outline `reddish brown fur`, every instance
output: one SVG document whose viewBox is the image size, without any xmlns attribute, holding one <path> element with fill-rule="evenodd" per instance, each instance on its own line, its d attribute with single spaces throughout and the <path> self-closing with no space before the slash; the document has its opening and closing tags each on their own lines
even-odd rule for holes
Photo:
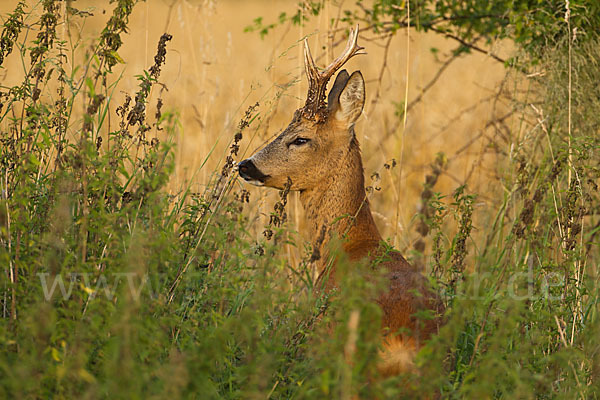
<svg viewBox="0 0 600 400">
<path fill-rule="evenodd" d="M 339 238 L 344 236 L 343 249 L 351 261 L 358 261 L 365 258 L 375 259 L 381 256 L 382 248 L 381 244 L 382 238 L 374 222 L 365 193 L 363 169 L 358 142 L 354 137 L 343 163 L 322 184 L 312 189 L 301 192 L 301 199 L 311 226 L 310 238 L 318 238 L 322 226 L 327 225 L 337 218 L 342 218 L 333 226 Z M 399 252 L 394 251 L 382 256 L 386 261 L 378 264 L 379 268 L 385 268 L 389 282 L 388 290 L 382 293 L 376 300 L 383 310 L 382 328 L 385 336 L 384 343 L 386 350 L 381 354 L 382 360 L 380 368 L 384 374 L 394 374 L 410 368 L 412 359 L 422 342 L 438 331 L 439 319 L 422 320 L 415 318 L 414 314 L 421 310 L 432 310 L 439 315 L 443 312 L 441 302 L 427 287 L 426 280 L 419 271 L 407 262 Z M 325 286 L 329 290 L 335 286 L 340 277 L 336 275 L 335 262 L 329 272 Z M 321 246 L 321 254 L 327 254 L 327 234 Z M 324 270 L 327 260 L 326 256 L 320 259 L 320 272 Z M 356 215 L 356 218 L 342 217 Z M 422 294 L 416 296 L 415 291 Z M 405 332 L 398 335 L 399 330 Z"/>
<path fill-rule="evenodd" d="M 354 133 L 354 124 L 362 112 L 365 99 L 364 81 L 359 71 L 350 75 L 345 71 L 340 72 L 331 90 L 327 105 L 318 93 L 323 93 L 329 75 L 358 50 L 357 30 L 352 32 L 344 54 L 322 73 L 316 71 L 306 43 L 307 74 L 313 76 L 306 106 L 296 112 L 290 125 L 278 137 L 249 159 L 242 161 L 239 166 L 240 175 L 252 183 L 281 189 L 291 180 L 291 190 L 298 190 L 309 222 L 309 233 L 315 252 L 319 255 L 320 281 L 328 277 L 324 284 L 325 290 L 329 290 L 340 281 L 333 261 L 332 270 L 326 271 L 330 237 L 335 236 L 343 239 L 342 246 L 352 263 L 367 258 L 373 261 L 380 258 L 384 261 L 372 263 L 378 268 L 383 268 L 389 284 L 375 300 L 383 310 L 382 326 L 384 339 L 380 368 L 383 373 L 391 374 L 410 369 L 415 353 L 424 341 L 437 331 L 439 318 L 425 320 L 416 318 L 415 313 L 429 309 L 439 316 L 443 311 L 439 298 L 428 289 L 426 279 L 395 250 L 385 254 L 381 236 L 372 217 L 364 186 L 364 175 L 359 145 Z"/>
</svg>

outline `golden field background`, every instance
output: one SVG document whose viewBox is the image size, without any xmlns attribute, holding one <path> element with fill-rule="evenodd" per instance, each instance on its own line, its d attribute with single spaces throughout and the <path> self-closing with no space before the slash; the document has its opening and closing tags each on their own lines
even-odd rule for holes
<svg viewBox="0 0 600 400">
<path fill-rule="evenodd" d="M 165 102 L 163 109 L 179 113 L 181 126 L 177 136 L 177 167 L 171 186 L 174 194 L 190 181 L 193 191 L 201 192 L 213 173 L 219 172 L 239 120 L 250 105 L 259 102 L 260 118 L 245 131 L 238 161 L 248 156 L 287 126 L 294 110 L 303 104 L 306 92 L 300 46 L 301 40 L 309 34 L 313 53 L 320 66 L 332 60 L 341 50 L 345 42 L 342 30 L 331 40 L 328 36 L 328 23 L 338 15 L 338 8 L 328 1 L 325 11 L 302 27 L 287 25 L 277 27 L 262 40 L 259 34 L 243 32 L 258 17 L 263 17 L 265 23 L 275 22 L 280 12 L 295 13 L 298 1 L 234 0 L 221 1 L 149 0 L 137 5 L 130 20 L 130 33 L 122 36 L 124 44 L 119 53 L 125 62 L 116 66 L 114 77 L 122 76 L 112 105 L 115 109 L 128 93 L 133 97 L 139 84 L 135 77 L 152 64 L 159 37 L 165 32 L 173 34 L 160 80 L 169 89 L 161 93 L 155 88 L 150 98 L 149 118 L 160 95 Z M 405 123 L 396 113 L 406 99 L 410 102 L 420 95 L 457 43 L 434 34 L 419 34 L 412 30 L 400 32 L 391 40 L 383 72 L 385 50 L 383 40 L 374 40 L 373 33 L 365 32 L 358 39 L 369 55 L 354 58 L 345 67 L 350 70 L 361 69 L 367 83 L 367 100 L 363 116 L 357 124 L 356 131 L 362 146 L 367 185 L 373 172 L 381 172 L 381 190 L 370 196 L 376 221 L 385 238 L 389 237 L 398 248 L 406 250 L 415 236 L 413 216 L 417 210 L 425 178 L 438 152 L 444 152 L 449 161 L 448 168 L 434 189 L 448 195 L 459 184 L 467 183 L 472 190 L 480 194 L 477 207 L 484 207 L 498 189 L 496 181 L 489 178 L 498 174 L 495 150 L 491 148 L 487 128 L 495 127 L 488 122 L 509 109 L 510 103 L 494 96 L 506 75 L 506 68 L 486 55 L 477 53 L 464 56 L 450 64 L 435 84 L 408 114 Z M 58 36 L 71 44 L 79 42 L 74 64 L 82 63 L 86 53 L 110 16 L 114 5 L 106 1 L 73 1 L 74 7 L 94 14 L 86 19 L 71 17 L 69 23 L 58 26 Z M 240 181 L 239 185 L 251 191 L 252 213 L 258 236 L 271 210 L 276 191 L 255 188 Z M 16 84 L 23 78 L 23 67 L 17 54 L 13 54 L 6 62 L 0 80 L 3 87 Z M 302 226 L 302 209 L 296 197 L 292 196 L 289 213 L 297 226 Z M 16 1 L 2 1 L 0 11 L 3 16 L 14 8 Z M 510 50 L 501 42 L 493 45 L 494 53 L 506 56 Z M 389 172 L 382 167 L 393 158 L 399 165 Z M 81 124 L 76 122 L 70 127 L 73 135 Z M 517 131 L 519 120 L 507 122 Z M 105 129 L 116 129 L 118 123 L 113 121 Z M 331 42 L 341 42 L 341 46 L 331 48 Z M 430 51 L 432 47 L 439 49 L 437 57 Z M 500 143 L 507 151 L 511 143 Z M 286 90 L 285 85 L 300 80 Z"/>
</svg>

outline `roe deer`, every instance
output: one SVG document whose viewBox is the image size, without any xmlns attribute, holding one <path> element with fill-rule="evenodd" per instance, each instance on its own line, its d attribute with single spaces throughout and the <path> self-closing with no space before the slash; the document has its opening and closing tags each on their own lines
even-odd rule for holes
<svg viewBox="0 0 600 400">
<path fill-rule="evenodd" d="M 373 260 L 385 251 L 380 234 L 373 219 L 366 195 L 360 149 L 354 130 L 354 124 L 362 112 L 365 100 L 365 84 L 360 70 L 349 75 L 344 69 L 338 74 L 325 103 L 325 92 L 328 81 L 343 64 L 363 49 L 357 45 L 358 25 L 355 30 L 351 30 L 347 46 L 342 55 L 324 70 L 319 71 L 314 63 L 306 38 L 304 44 L 305 69 L 310 84 L 305 106 L 296 111 L 290 124 L 280 135 L 251 157 L 239 163 L 238 170 L 241 177 L 252 184 L 282 189 L 291 181 L 290 190 L 297 190 L 309 221 L 310 237 L 313 241 L 313 250 L 322 255 L 319 261 L 319 280 L 328 279 L 324 284 L 327 291 L 336 286 L 335 262 L 327 272 L 327 246 L 330 235 L 324 235 L 324 228 L 336 233 L 342 240 L 342 248 L 352 262 L 368 257 Z M 383 312 L 382 325 L 384 340 L 379 369 L 386 376 L 411 369 L 413 358 L 423 341 L 437 331 L 442 306 L 438 298 L 428 288 L 426 279 L 397 252 L 393 250 L 377 268 L 386 268 L 387 287 L 376 300 Z M 420 320 L 413 314 L 428 309 L 438 316 L 427 320 Z"/>
</svg>

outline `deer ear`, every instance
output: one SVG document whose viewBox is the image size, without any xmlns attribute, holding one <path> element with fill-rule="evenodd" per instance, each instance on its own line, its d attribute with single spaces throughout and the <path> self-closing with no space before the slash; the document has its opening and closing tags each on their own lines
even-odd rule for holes
<svg viewBox="0 0 600 400">
<path fill-rule="evenodd" d="M 335 119 L 339 121 L 344 121 L 349 126 L 355 123 L 358 118 L 361 114 L 364 106 L 365 98 L 365 85 L 363 77 L 360 71 L 355 71 L 348 79 L 340 93 L 335 105 Z M 332 93 L 335 88 L 335 84 L 332 90 Z"/>
<path fill-rule="evenodd" d="M 339 99 L 341 91 L 344 89 L 350 77 L 347 71 L 345 70 L 340 71 L 337 76 L 333 85 L 328 95 L 328 99 L 327 101 L 328 107 L 330 111 L 335 111 L 339 106 Z"/>
</svg>

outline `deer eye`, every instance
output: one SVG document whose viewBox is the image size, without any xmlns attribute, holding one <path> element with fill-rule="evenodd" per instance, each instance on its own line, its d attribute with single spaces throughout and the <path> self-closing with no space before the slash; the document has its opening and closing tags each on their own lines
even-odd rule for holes
<svg viewBox="0 0 600 400">
<path fill-rule="evenodd" d="M 310 139 L 299 137 L 290 143 L 290 145 L 294 145 L 298 146 L 303 145 L 309 142 L 310 140 Z"/>
</svg>

